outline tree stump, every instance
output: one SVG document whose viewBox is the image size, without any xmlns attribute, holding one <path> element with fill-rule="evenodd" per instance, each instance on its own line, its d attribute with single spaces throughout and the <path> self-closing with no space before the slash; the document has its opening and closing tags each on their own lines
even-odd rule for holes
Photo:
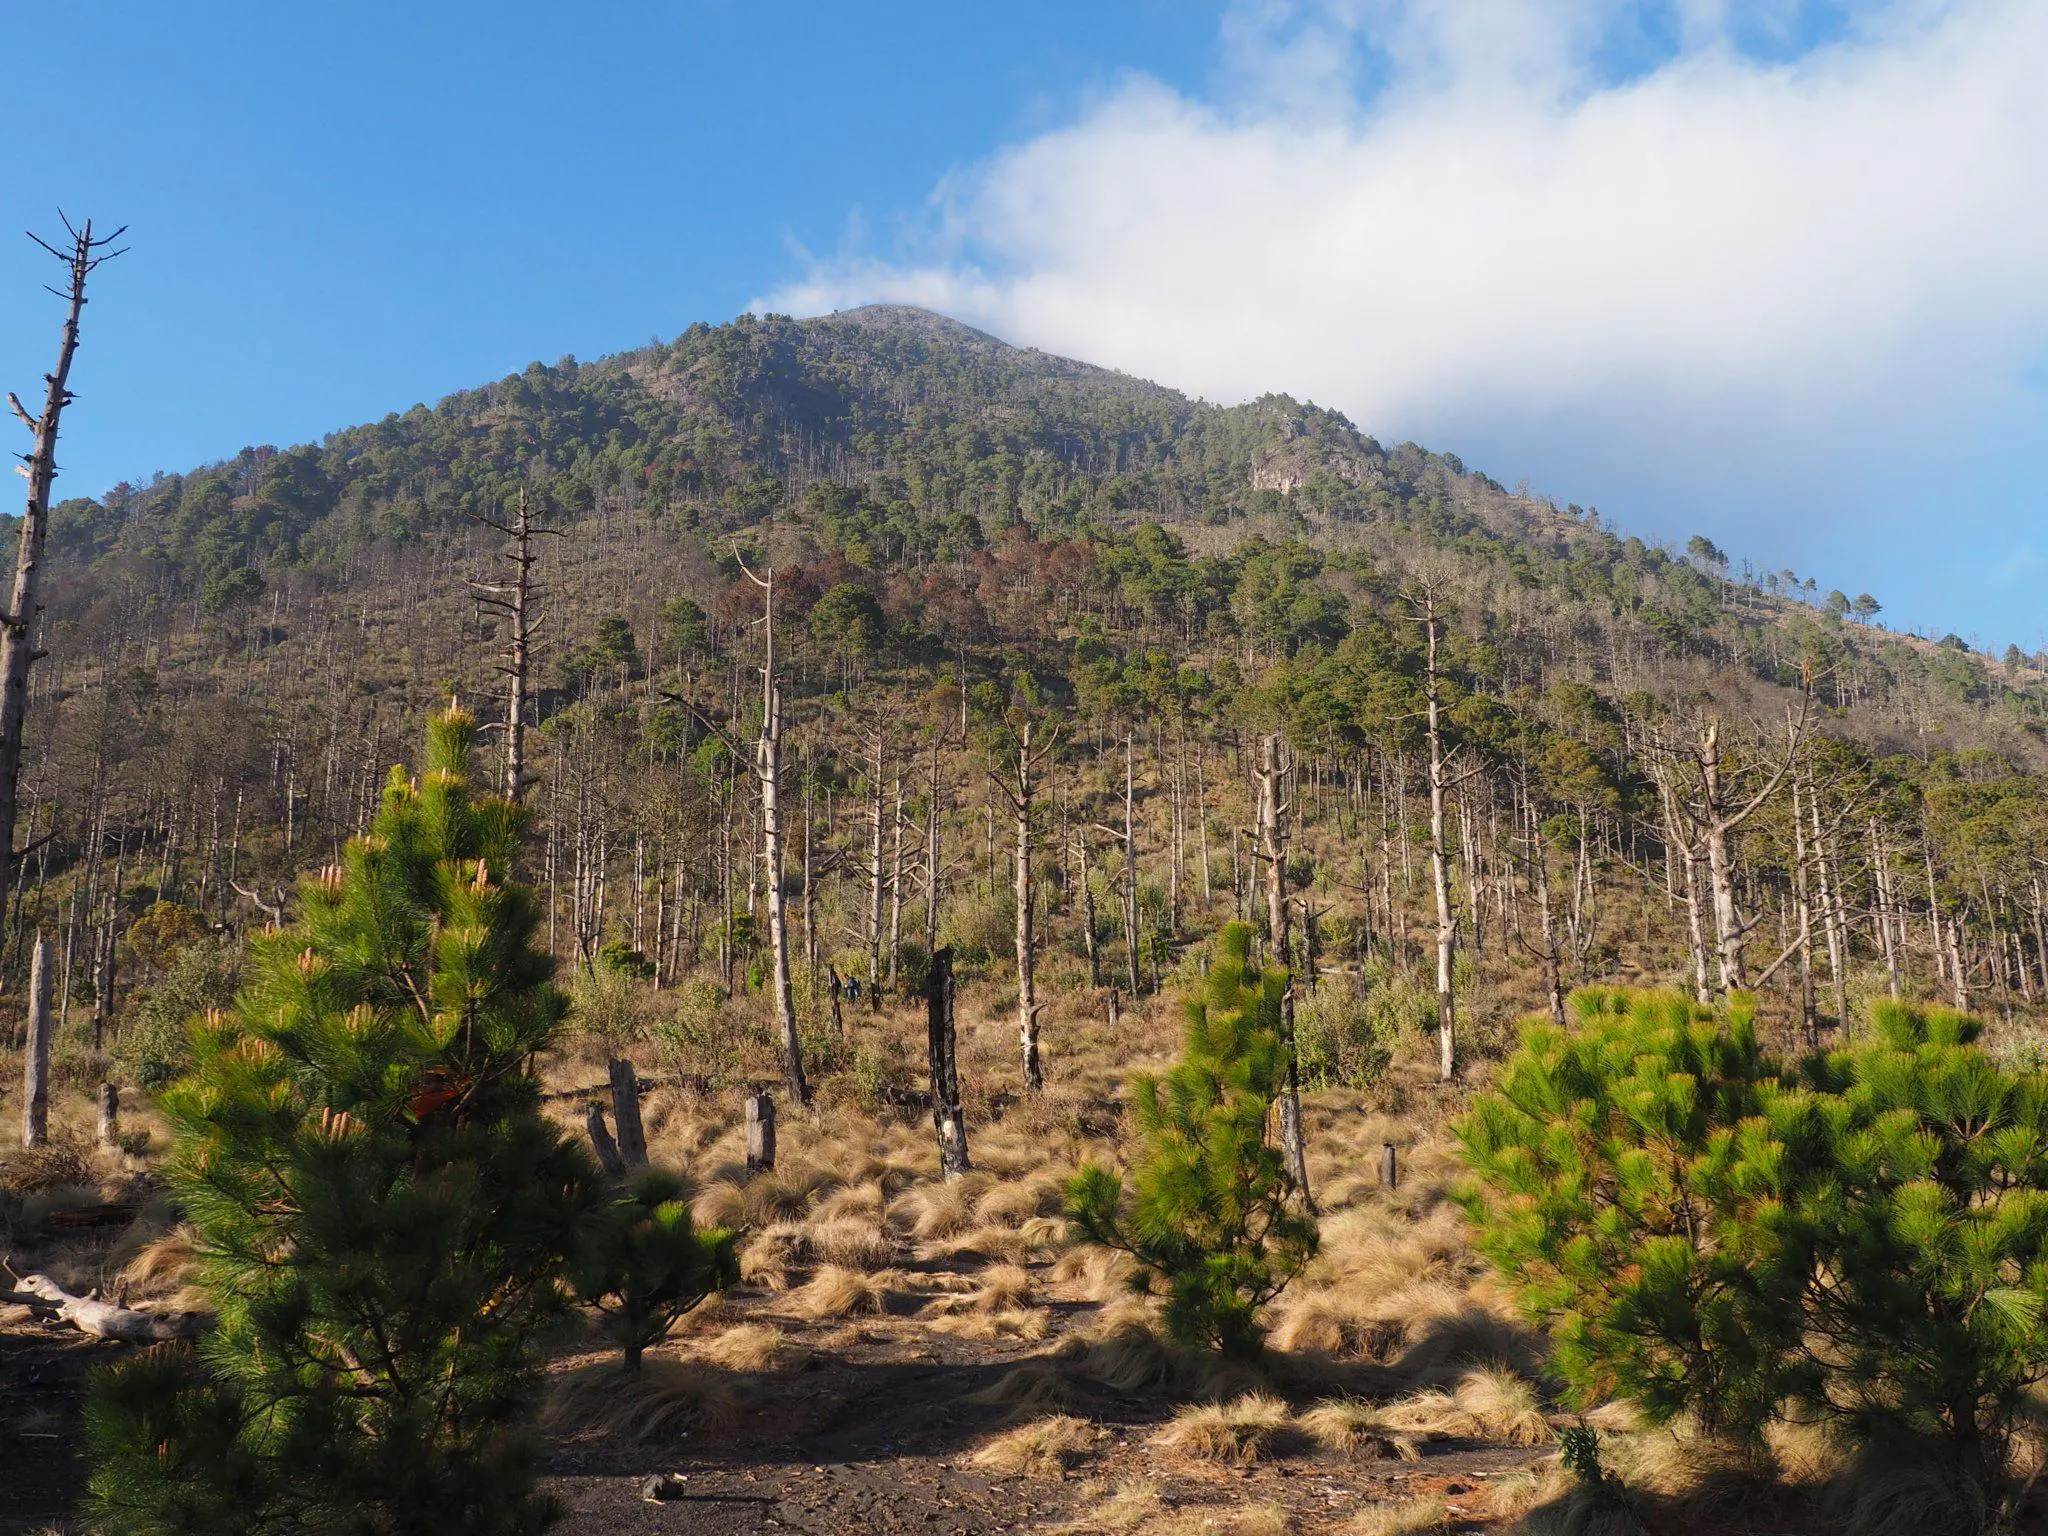
<svg viewBox="0 0 2048 1536">
<path fill-rule="evenodd" d="M 641 1168 L 647 1166 L 648 1158 L 640 1109 L 638 1075 L 629 1059 L 614 1059 L 609 1064 L 609 1070 L 617 1151 L 626 1168 Z"/>
<path fill-rule="evenodd" d="M 1116 1030 L 1120 1024 L 1120 996 L 1117 988 L 1113 986 L 1109 989 L 1108 1000 L 1108 1024 L 1111 1030 Z"/>
<path fill-rule="evenodd" d="M 776 1145 L 774 1100 L 770 1093 L 763 1091 L 749 1094 L 745 1101 L 746 1159 L 749 1170 L 771 1170 L 775 1165 Z"/>
<path fill-rule="evenodd" d="M 49 1075 L 52 1024 L 47 940 L 38 932 L 32 953 L 24 1063 L 23 1147 L 32 1149 L 42 1147 L 47 1142 Z"/>
<path fill-rule="evenodd" d="M 1397 1187 L 1399 1175 L 1397 1147 L 1392 1143 L 1383 1143 L 1380 1164 L 1380 1183 L 1383 1188 L 1391 1190 Z"/>
<path fill-rule="evenodd" d="M 963 1176 L 971 1167 L 961 1106 L 957 1066 L 957 1039 L 954 1015 L 953 951 L 950 946 L 939 949 L 931 958 L 927 979 L 928 1043 L 932 1108 L 940 1151 L 942 1176 L 949 1180 Z"/>
<path fill-rule="evenodd" d="M 98 1091 L 98 1105 L 99 1109 L 97 1138 L 99 1146 L 110 1149 L 117 1147 L 120 1139 L 119 1124 L 119 1090 L 113 1082 L 101 1082 Z"/>
<path fill-rule="evenodd" d="M 624 1175 L 626 1168 L 617 1146 L 605 1123 L 602 1106 L 593 1101 L 586 1110 L 586 1131 L 598 1160 L 608 1175 L 616 1178 Z"/>
</svg>

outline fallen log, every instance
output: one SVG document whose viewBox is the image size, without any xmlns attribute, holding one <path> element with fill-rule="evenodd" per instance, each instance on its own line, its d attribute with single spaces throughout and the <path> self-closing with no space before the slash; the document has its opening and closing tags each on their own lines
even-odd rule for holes
<svg viewBox="0 0 2048 1536">
<path fill-rule="evenodd" d="M 69 1293 L 46 1275 L 32 1274 L 18 1279 L 12 1292 L 0 1292 L 0 1301 L 22 1305 L 75 1327 L 88 1335 L 127 1343 L 148 1344 L 195 1337 L 211 1326 L 212 1319 L 204 1314 L 186 1313 L 167 1316 L 148 1313 Z"/>
</svg>

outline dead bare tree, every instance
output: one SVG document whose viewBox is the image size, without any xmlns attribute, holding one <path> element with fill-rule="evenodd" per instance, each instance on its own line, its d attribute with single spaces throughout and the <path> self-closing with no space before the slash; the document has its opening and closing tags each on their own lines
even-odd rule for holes
<svg viewBox="0 0 2048 1536">
<path fill-rule="evenodd" d="M 1730 770 L 1723 753 L 1720 720 L 1708 718 L 1696 743 L 1672 749 L 1653 737 L 1652 769 L 1665 796 L 1667 814 L 1683 851 L 1703 851 L 1715 921 L 1721 991 L 1745 990 L 1750 984 L 1744 953 L 1746 939 L 1760 917 L 1743 917 L 1737 901 L 1734 835 L 1775 793 L 1793 769 L 1804 738 L 1811 701 L 1810 677 L 1798 711 L 1787 711 L 1785 748 L 1781 757 L 1753 792 L 1739 799 L 1738 781 L 1755 769 Z"/>
<path fill-rule="evenodd" d="M 60 215 L 70 243 L 64 250 L 31 234 L 29 238 L 67 266 L 67 287 L 49 290 L 67 303 L 56 367 L 45 376 L 46 390 L 42 412 L 32 417 L 14 393 L 7 394 L 8 406 L 33 435 L 32 448 L 22 457 L 28 482 L 14 581 L 7 610 L 0 612 L 0 923 L 5 923 L 7 894 L 12 890 L 20 856 L 13 848 L 30 665 L 43 654 L 35 648 L 34 630 L 40 606 L 41 566 L 47 531 L 52 484 L 58 472 L 56 454 L 62 410 L 75 399 L 67 384 L 77 347 L 87 279 L 100 264 L 123 253 L 111 248 L 126 226 L 105 237 L 95 237 L 91 219 L 76 228 Z"/>
<path fill-rule="evenodd" d="M 1044 1087 L 1037 1017 L 1044 1005 L 1037 1001 L 1035 987 L 1034 890 L 1032 872 L 1033 815 L 1038 771 L 1057 745 L 1057 731 L 1034 744 L 1035 723 L 1027 716 L 1018 723 L 1013 752 L 999 770 L 991 769 L 989 779 L 1011 806 L 1015 828 L 1015 944 L 1018 979 L 1018 1024 L 1026 1091 L 1037 1092 Z"/>
<path fill-rule="evenodd" d="M 566 536 L 563 530 L 535 526 L 530 515 L 524 489 L 520 490 L 510 523 L 470 513 L 471 520 L 504 535 L 513 542 L 502 556 L 513 568 L 509 583 L 469 583 L 478 608 L 505 614 L 511 628 L 498 670 L 508 678 L 507 714 L 503 724 L 506 740 L 504 795 L 515 805 L 521 802 L 525 785 L 524 744 L 532 640 L 547 617 L 531 613 L 532 603 L 544 594 L 532 580 L 532 568 L 540 557 L 532 551 L 535 535 Z"/>
<path fill-rule="evenodd" d="M 750 761 L 760 790 L 762 864 L 765 870 L 772 963 L 771 987 L 778 1025 L 786 1085 L 798 1105 L 809 1101 L 791 979 L 781 825 L 781 701 L 774 640 L 774 570 L 760 577 L 740 560 L 741 573 L 764 591 L 761 729 L 751 754 L 744 751 L 731 731 L 692 700 L 675 695 L 664 695 L 690 711 L 705 726 L 720 738 L 736 761 Z"/>
<path fill-rule="evenodd" d="M 1286 818 L 1292 804 L 1283 792 L 1292 765 L 1281 737 L 1269 733 L 1261 738 L 1259 764 L 1253 775 L 1256 788 L 1257 857 L 1266 864 L 1267 922 L 1270 963 L 1283 968 L 1289 976 L 1282 1000 L 1282 1041 L 1285 1054 L 1285 1080 L 1278 1107 L 1280 1141 L 1290 1174 L 1305 1201 L 1313 1209 L 1305 1157 L 1305 1137 L 1300 1105 L 1298 1064 L 1294 1036 L 1294 988 L 1288 936 L 1288 907 L 1285 866 Z"/>
<path fill-rule="evenodd" d="M 1433 585 L 1422 584 L 1410 598 L 1414 621 L 1423 626 L 1425 638 L 1424 714 L 1429 755 L 1428 778 L 1430 797 L 1430 858 L 1436 917 L 1435 941 L 1440 1080 L 1449 1081 L 1456 1075 L 1454 961 L 1457 925 L 1451 897 L 1445 827 L 1447 793 L 1479 771 L 1478 764 L 1453 773 L 1452 766 L 1464 744 L 1445 745 L 1444 712 L 1444 678 L 1439 656 L 1443 620 Z"/>
</svg>

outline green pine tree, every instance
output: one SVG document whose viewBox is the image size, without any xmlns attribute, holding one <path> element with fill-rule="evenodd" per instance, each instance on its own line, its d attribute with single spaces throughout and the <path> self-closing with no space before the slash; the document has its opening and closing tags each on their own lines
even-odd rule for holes
<svg viewBox="0 0 2048 1536">
<path fill-rule="evenodd" d="M 1526 1024 L 1521 1049 L 1457 1128 L 1474 1180 L 1463 1196 L 1479 1245 L 1554 1337 L 1553 1363 L 1581 1405 L 1626 1397 L 1661 1421 L 1689 1411 L 1708 1429 L 1753 1442 L 1771 1418 L 1790 1413 L 1831 1422 L 1883 1476 L 1868 1484 L 1950 1512 L 1945 1530 L 1976 1531 L 2015 1519 L 2017 1427 L 2038 1410 L 2037 1390 L 2048 1377 L 2048 1078 L 2007 1069 L 1977 1047 L 1978 1022 L 1947 1010 L 1878 1003 L 1865 1041 L 1784 1069 L 1759 1049 L 1745 1003 L 1720 1016 L 1675 995 L 1614 991 L 1576 995 L 1577 1030 Z"/>
<path fill-rule="evenodd" d="M 604 1196 L 595 1168 L 543 1118 L 527 1061 L 552 1040 L 568 1006 L 534 937 L 539 914 L 530 892 L 508 880 L 521 815 L 504 801 L 473 796 L 468 763 L 475 722 L 454 708 L 431 722 L 425 771 L 416 782 L 394 768 L 371 833 L 349 843 L 341 865 L 303 883 L 298 922 L 252 944 L 251 978 L 235 1008 L 193 1026 L 195 1067 L 159 1100 L 175 1131 L 168 1176 L 197 1231 L 200 1279 L 219 1322 L 195 1353 L 145 1356 L 100 1378 L 91 1404 L 92 1518 L 107 1533 L 294 1531 L 493 1533 L 539 1530 L 550 1512 L 534 1488 L 536 1442 L 523 1427 L 544 1335 L 564 1317 L 569 1256 Z"/>
<path fill-rule="evenodd" d="M 1178 1342 L 1254 1356 L 1262 1345 L 1259 1312 L 1314 1256 L 1318 1233 L 1266 1128 L 1285 1076 L 1286 1056 L 1279 1029 L 1286 973 L 1251 966 L 1249 927 L 1235 922 L 1223 930 L 1203 997 L 1189 1002 L 1183 1061 L 1162 1078 L 1138 1077 L 1132 1087 L 1139 1144 L 1128 1192 L 1120 1176 L 1097 1163 L 1085 1166 L 1067 1188 L 1068 1217 L 1081 1237 L 1131 1253 L 1141 1266 L 1140 1283 L 1164 1285 L 1168 1330 Z"/>
<path fill-rule="evenodd" d="M 1829 1415 L 1883 1469 L 1918 1464 L 1948 1489 L 1956 1508 L 1987 1524 L 2012 1500 L 2015 1428 L 2041 1413 L 2037 1390 L 2048 1377 L 2048 1079 L 2008 1070 L 1976 1046 L 1980 1022 L 1947 1009 L 1880 1003 L 1871 1009 L 1871 1039 L 1806 1063 L 1804 1074 L 1819 1095 L 1835 1104 L 1829 1178 L 1803 1201 L 1802 1213 L 1817 1235 L 1824 1281 L 1808 1288 L 1807 1342 L 1794 1385 L 1807 1409 Z"/>
<path fill-rule="evenodd" d="M 1807 1098 L 1787 1089 L 1758 1043 L 1747 1004 L 1722 1017 L 1675 994 L 1590 990 L 1573 995 L 1579 1028 L 1561 1031 L 1542 1019 L 1524 1024 L 1521 1049 L 1455 1129 L 1476 1179 L 1462 1196 L 1481 1252 L 1516 1285 L 1524 1308 L 1552 1333 L 1554 1366 L 1582 1408 L 1623 1396 L 1662 1422 L 1688 1410 L 1721 1431 L 1752 1436 L 1778 1410 L 1810 1257 L 1809 1245 L 1781 1205 L 1787 1173 L 1781 1132 L 1810 1143 Z"/>
<path fill-rule="evenodd" d="M 575 1278 L 580 1297 L 600 1310 L 608 1333 L 620 1344 L 627 1372 L 638 1372 L 644 1350 L 661 1341 L 686 1312 L 739 1278 L 733 1234 L 723 1229 L 694 1230 L 683 1181 L 668 1172 L 654 1170 L 643 1173 L 592 1227 L 579 1254 Z"/>
</svg>

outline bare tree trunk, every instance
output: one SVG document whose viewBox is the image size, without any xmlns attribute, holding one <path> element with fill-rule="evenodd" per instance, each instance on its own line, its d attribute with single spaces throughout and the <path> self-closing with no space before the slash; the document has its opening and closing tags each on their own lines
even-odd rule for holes
<svg viewBox="0 0 2048 1536">
<path fill-rule="evenodd" d="M 1791 782 L 1792 820 L 1794 836 L 1794 883 L 1798 928 L 1797 932 L 1802 1028 L 1808 1047 L 1818 1046 L 1819 1032 L 1812 959 L 1812 906 L 1809 885 L 1809 858 L 1803 814 L 1800 777 L 1796 774 Z"/>
<path fill-rule="evenodd" d="M 931 957 L 926 986 L 929 1068 L 934 1124 L 940 1150 L 942 1176 L 951 1181 L 971 1171 L 958 1077 L 951 946 L 937 950 Z"/>
<path fill-rule="evenodd" d="M 1098 988 L 1102 985 L 1100 957 L 1096 933 L 1096 911 L 1090 875 L 1085 831 L 1076 829 L 1074 846 L 1079 891 L 1081 896 L 1084 946 L 1089 965 L 1091 987 Z"/>
<path fill-rule="evenodd" d="M 901 772 L 895 776 L 894 797 L 895 807 L 890 879 L 888 937 L 887 980 L 892 993 L 898 983 L 901 964 L 901 919 L 903 906 L 904 844 L 905 820 Z"/>
<path fill-rule="evenodd" d="M 1445 829 L 1445 796 L 1449 781 L 1448 759 L 1443 746 L 1441 718 L 1441 680 L 1438 663 L 1439 625 L 1433 594 L 1427 595 L 1424 619 L 1426 642 L 1425 705 L 1429 765 L 1430 813 L 1429 825 L 1431 869 L 1436 915 L 1435 953 L 1439 1032 L 1439 1073 L 1442 1081 L 1452 1080 L 1457 1069 L 1454 984 L 1455 918 L 1451 903 Z"/>
<path fill-rule="evenodd" d="M 1125 860 L 1123 899 L 1123 921 L 1126 941 L 1127 981 L 1130 993 L 1135 1001 L 1141 994 L 1138 882 L 1134 826 L 1134 773 L 1132 736 L 1127 732 L 1125 740 L 1126 769 L 1124 791 L 1123 839 Z"/>
<path fill-rule="evenodd" d="M 50 1005 L 50 968 L 47 940 L 38 931 L 32 952 L 24 1060 L 23 1147 L 31 1149 L 43 1146 L 48 1139 L 49 1073 L 52 1025 Z"/>
<path fill-rule="evenodd" d="M 783 1054 L 785 1079 L 793 1100 L 800 1105 L 809 1103 L 809 1091 L 804 1072 L 800 1034 L 794 1006 L 788 943 L 780 810 L 781 712 L 779 682 L 775 668 L 773 616 L 774 577 L 772 570 L 767 578 L 754 578 L 764 589 L 763 727 L 756 749 L 756 770 L 761 789 L 762 851 L 767 874 L 768 912 L 772 951 L 774 1002 Z"/>
<path fill-rule="evenodd" d="M 68 252 L 36 241 L 68 265 L 67 309 L 55 369 L 46 376 L 46 394 L 41 414 L 32 418 L 13 393 L 7 395 L 9 407 L 34 436 L 24 469 L 28 485 L 18 543 L 16 571 L 7 610 L 0 614 L 0 925 L 5 923 L 7 899 L 19 873 L 14 841 L 30 665 L 41 655 L 35 648 L 34 631 L 40 607 L 41 572 L 62 411 L 72 400 L 67 381 L 77 347 L 87 278 L 99 263 L 120 253 L 104 249 L 122 233 L 96 240 L 89 219 L 78 230 L 65 223 L 72 242 Z"/>
<path fill-rule="evenodd" d="M 1288 937 L 1288 905 L 1285 862 L 1286 823 L 1290 802 L 1283 797 L 1289 767 L 1280 737 L 1270 734 L 1261 737 L 1259 764 L 1254 774 L 1256 789 L 1256 819 L 1261 858 L 1266 866 L 1266 896 L 1269 963 L 1289 973 L 1282 999 L 1281 1025 L 1285 1062 L 1284 1084 L 1277 1109 L 1282 1153 L 1291 1176 L 1310 1210 L 1314 1210 L 1305 1159 L 1305 1135 L 1300 1104 L 1298 1064 L 1294 1036 L 1294 989 Z"/>
<path fill-rule="evenodd" d="M 875 736 L 870 805 L 870 882 L 867 918 L 868 962 L 868 979 L 871 997 L 878 991 L 882 978 L 882 915 L 885 874 L 883 851 L 885 732 L 878 724 Z"/>
<path fill-rule="evenodd" d="M 120 1139 L 119 1122 L 119 1090 L 113 1082 L 102 1081 L 98 1090 L 98 1109 L 97 1142 L 100 1147 L 111 1149 L 117 1147 Z"/>
<path fill-rule="evenodd" d="M 521 804 L 527 779 L 525 767 L 525 727 L 532 637 L 540 622 L 531 612 L 533 600 L 540 595 L 532 580 L 532 568 L 540 558 L 533 552 L 533 537 L 545 531 L 561 536 L 559 530 L 538 530 L 531 520 L 525 490 L 521 488 L 510 524 L 471 514 L 473 520 L 510 537 L 513 546 L 502 556 L 513 568 L 513 579 L 507 584 L 470 583 L 477 604 L 505 614 L 511 629 L 501 669 L 508 681 L 507 711 L 504 726 L 506 742 L 504 794 L 514 805 Z"/>
<path fill-rule="evenodd" d="M 1037 1092 L 1044 1088 L 1037 1016 L 1043 1006 L 1037 1001 L 1035 987 L 1034 887 L 1031 867 L 1032 819 L 1036 790 L 1036 770 L 1055 744 L 1051 738 L 1034 748 L 1034 722 L 1027 718 L 1020 722 L 1018 743 L 1013 761 L 1009 765 L 1014 781 L 990 772 L 990 783 L 1006 797 L 1014 817 L 1015 837 L 1013 887 L 1015 906 L 1015 946 L 1018 980 L 1018 1026 L 1026 1091 Z"/>
<path fill-rule="evenodd" d="M 1561 958 L 1555 930 L 1547 865 L 1547 843 L 1540 826 L 1534 803 L 1526 806 L 1529 831 L 1529 859 L 1535 878 L 1542 943 L 1540 958 L 1542 962 L 1549 1010 L 1554 1024 L 1561 1029 L 1566 1026 L 1566 1011 L 1561 976 Z"/>
</svg>

